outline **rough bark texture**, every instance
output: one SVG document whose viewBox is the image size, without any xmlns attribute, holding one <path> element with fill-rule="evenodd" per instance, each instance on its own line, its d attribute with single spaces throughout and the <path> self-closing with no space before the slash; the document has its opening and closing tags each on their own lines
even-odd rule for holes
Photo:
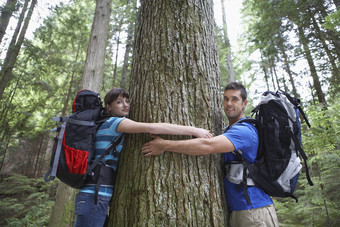
<svg viewBox="0 0 340 227">
<path fill-rule="evenodd" d="M 58 186 L 57 192 L 56 195 L 56 200 L 48 226 L 51 227 L 72 227 L 75 220 L 74 207 L 74 202 L 76 191 L 76 190 L 63 183 L 60 182 Z"/>
<path fill-rule="evenodd" d="M 139 16 L 134 45 L 134 54 L 130 84 L 131 111 L 130 118 L 137 121 L 150 122 L 167 122 L 209 128 L 218 135 L 221 131 L 223 124 L 218 59 L 213 10 L 213 4 L 211 0 L 192 0 L 180 1 L 158 0 L 156 1 L 141 1 Z M 110 218 L 109 226 L 224 226 L 226 218 L 222 180 L 221 155 L 200 156 L 196 157 L 170 153 L 165 153 L 156 157 L 146 158 L 140 154 L 141 145 L 150 139 L 148 135 L 133 134 L 125 136 L 124 148 L 120 158 L 118 175 Z M 176 139 L 180 137 L 174 136 L 170 139 Z"/>
<path fill-rule="evenodd" d="M 107 44 L 108 29 L 110 17 L 112 0 L 96 0 L 96 6 L 95 13 L 90 38 L 83 74 L 83 88 L 93 90 L 99 92 L 102 85 L 104 61 L 106 44 Z"/>
</svg>

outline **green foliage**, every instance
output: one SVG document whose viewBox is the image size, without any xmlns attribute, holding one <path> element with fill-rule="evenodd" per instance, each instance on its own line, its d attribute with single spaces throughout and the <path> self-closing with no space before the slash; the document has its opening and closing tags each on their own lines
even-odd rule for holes
<svg viewBox="0 0 340 227">
<path fill-rule="evenodd" d="M 303 133 L 303 140 L 304 148 L 311 154 L 315 155 L 327 152 L 331 152 L 339 146 L 340 138 L 340 118 L 339 114 L 340 106 L 340 95 L 336 96 L 331 100 L 327 109 L 321 106 L 314 106 L 309 107 L 307 112 L 312 127 Z"/>
<path fill-rule="evenodd" d="M 25 176 L 16 174 L 14 174 L 3 180 L 0 185 L 0 195 L 4 195 L 8 196 L 9 195 L 22 194 L 33 193 L 35 190 L 34 185 L 30 184 L 31 180 Z M 12 185 L 14 187 L 8 187 L 8 185 Z"/>
<path fill-rule="evenodd" d="M 332 13 L 325 18 L 325 23 L 322 25 L 327 29 L 329 29 L 335 32 L 339 35 L 340 29 L 340 10 L 336 10 L 338 11 Z"/>
<path fill-rule="evenodd" d="M 2 226 L 6 224 L 9 226 L 47 226 L 54 203 L 54 197 L 58 181 L 45 184 L 42 179 L 34 179 L 19 175 L 11 175 L 0 180 L 0 225 Z"/>
</svg>

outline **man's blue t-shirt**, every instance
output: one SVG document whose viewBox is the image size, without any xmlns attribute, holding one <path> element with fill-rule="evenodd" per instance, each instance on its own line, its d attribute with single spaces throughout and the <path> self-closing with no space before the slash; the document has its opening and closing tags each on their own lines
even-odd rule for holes
<svg viewBox="0 0 340 227">
<path fill-rule="evenodd" d="M 117 140 L 122 133 L 121 132 L 117 132 L 117 128 L 120 122 L 126 118 L 111 117 L 102 124 L 97 131 L 95 141 L 95 146 L 96 158 L 100 157 L 100 156 L 106 149 L 111 143 L 113 141 Z M 104 160 L 113 160 L 113 164 L 110 166 L 115 170 L 117 170 L 118 162 L 119 155 L 122 149 L 123 143 L 123 139 L 120 144 L 116 148 L 118 155 L 115 157 L 112 150 L 108 155 L 105 156 Z M 101 186 L 99 190 L 98 194 L 106 196 L 112 196 L 113 192 L 113 186 Z M 79 190 L 80 192 L 91 193 L 95 193 L 95 186 L 86 186 Z"/>
<path fill-rule="evenodd" d="M 240 191 L 236 188 L 239 186 L 229 181 L 224 176 L 225 191 L 228 207 L 231 211 L 235 211 L 252 209 L 261 207 L 272 204 L 273 202 L 269 195 L 268 195 L 262 190 L 254 186 L 248 186 L 248 193 L 251 201 L 251 205 L 247 205 L 244 190 L 242 187 Z M 254 163 L 257 154 L 258 142 L 258 134 L 256 128 L 250 123 L 244 122 L 242 123 L 238 123 L 234 125 L 223 134 L 232 142 L 236 150 L 241 150 L 244 158 L 250 163 Z M 236 156 L 230 152 L 224 154 L 225 163 L 236 160 Z"/>
</svg>

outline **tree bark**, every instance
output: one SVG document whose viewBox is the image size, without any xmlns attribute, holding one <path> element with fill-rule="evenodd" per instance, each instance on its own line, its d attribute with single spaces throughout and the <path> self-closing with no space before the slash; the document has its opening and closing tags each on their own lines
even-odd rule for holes
<svg viewBox="0 0 340 227">
<path fill-rule="evenodd" d="M 142 1 L 139 14 L 134 46 L 134 54 L 130 84 L 131 111 L 130 116 L 133 120 L 145 122 L 165 122 L 209 128 L 216 134 L 220 133 L 223 126 L 221 91 L 220 84 L 217 47 L 213 11 L 213 2 L 209 0 L 203 0 L 195 1 L 191 0 L 181 1 L 158 0 L 156 1 Z M 126 136 L 124 148 L 120 158 L 118 176 L 113 199 L 113 204 L 110 214 L 109 226 L 224 226 L 226 222 L 225 202 L 223 191 L 221 163 L 221 155 L 197 156 L 198 157 L 169 153 L 165 153 L 157 157 L 145 158 L 140 154 L 141 145 L 150 139 L 148 135 L 131 134 Z M 164 137 L 174 139 L 189 137 Z"/>
<path fill-rule="evenodd" d="M 61 182 L 60 182 L 57 189 L 56 197 L 56 201 L 54 206 L 53 209 L 49 223 L 48 227 L 72 227 L 74 223 L 75 219 L 74 208 L 74 201 L 76 193 L 76 190 Z"/>
<path fill-rule="evenodd" d="M 12 15 L 15 10 L 15 5 L 16 7 L 17 0 L 7 0 L 6 4 L 5 5 L 2 9 L 0 20 L 0 45 L 1 43 L 3 38 L 6 32 L 7 27 L 9 23 L 10 19 Z"/>
<path fill-rule="evenodd" d="M 83 76 L 83 80 L 82 84 L 84 89 L 88 89 L 93 90 L 99 92 L 102 86 L 104 64 L 105 50 L 107 42 L 110 17 L 112 0 L 97 0 L 94 18 L 87 52 L 87 55 L 84 67 Z"/>
</svg>

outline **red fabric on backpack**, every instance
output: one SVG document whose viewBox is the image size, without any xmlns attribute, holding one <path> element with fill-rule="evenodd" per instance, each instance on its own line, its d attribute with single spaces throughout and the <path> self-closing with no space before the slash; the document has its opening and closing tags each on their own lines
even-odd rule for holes
<svg viewBox="0 0 340 227">
<path fill-rule="evenodd" d="M 80 174 L 82 175 L 86 173 L 87 165 L 87 164 L 89 153 L 86 151 L 81 150 L 70 147 L 66 145 L 65 140 L 65 135 L 64 133 L 63 142 L 63 146 L 65 157 L 66 162 L 69 172 L 75 174 Z"/>
<path fill-rule="evenodd" d="M 84 91 L 86 89 L 82 89 L 84 90 L 81 90 L 77 93 L 75 98 L 72 104 L 72 113 L 75 113 L 77 110 L 76 106 L 77 100 L 77 98 L 80 92 Z"/>
</svg>

